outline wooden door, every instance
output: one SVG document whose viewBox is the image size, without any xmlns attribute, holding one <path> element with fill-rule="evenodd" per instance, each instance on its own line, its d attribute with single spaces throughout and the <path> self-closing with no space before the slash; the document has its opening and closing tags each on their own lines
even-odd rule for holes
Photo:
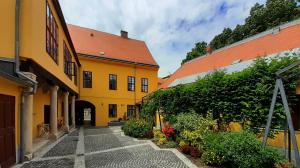
<svg viewBox="0 0 300 168">
<path fill-rule="evenodd" d="M 50 105 L 44 105 L 44 124 L 50 124 Z"/>
<path fill-rule="evenodd" d="M 0 94 L 0 152 L 0 167 L 4 168 L 12 166 L 16 162 L 15 139 L 15 97 L 11 96 L 3 95 Z"/>
</svg>

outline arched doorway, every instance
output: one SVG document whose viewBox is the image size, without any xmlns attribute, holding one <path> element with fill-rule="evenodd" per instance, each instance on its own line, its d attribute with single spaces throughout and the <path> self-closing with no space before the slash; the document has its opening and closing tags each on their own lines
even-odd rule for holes
<svg viewBox="0 0 300 168">
<path fill-rule="evenodd" d="M 95 126 L 95 106 L 91 103 L 87 101 L 81 100 L 77 101 L 76 100 L 75 107 L 75 124 L 80 126 L 83 125 L 88 125 Z"/>
</svg>

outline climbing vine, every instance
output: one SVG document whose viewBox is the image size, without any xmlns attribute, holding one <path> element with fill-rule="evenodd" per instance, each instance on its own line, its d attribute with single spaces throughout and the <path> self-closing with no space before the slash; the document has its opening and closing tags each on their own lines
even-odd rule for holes
<svg viewBox="0 0 300 168">
<path fill-rule="evenodd" d="M 143 118 L 150 118 L 154 116 L 155 112 L 159 109 L 166 120 L 173 121 L 176 115 L 180 113 L 188 113 L 192 111 L 205 116 L 209 112 L 213 113 L 214 118 L 221 122 L 228 123 L 233 121 L 235 122 L 239 122 L 246 128 L 248 128 L 255 132 L 259 132 L 259 127 L 262 127 L 266 122 L 276 78 L 275 72 L 280 69 L 285 67 L 297 60 L 299 56 L 295 56 L 291 57 L 278 57 L 271 59 L 261 58 L 257 59 L 253 65 L 241 71 L 230 74 L 227 74 L 223 71 L 217 71 L 197 80 L 195 83 L 176 86 L 165 90 L 160 90 L 147 97 L 143 106 L 142 115 Z M 297 100 L 296 95 L 296 88 L 297 80 L 296 78 L 284 83 L 290 105 L 293 106 Z M 273 128 L 278 128 L 282 127 L 284 119 L 283 108 L 281 103 L 279 100 L 276 104 L 276 109 L 273 121 Z M 293 69 L 290 73 L 296 72 Z"/>
</svg>

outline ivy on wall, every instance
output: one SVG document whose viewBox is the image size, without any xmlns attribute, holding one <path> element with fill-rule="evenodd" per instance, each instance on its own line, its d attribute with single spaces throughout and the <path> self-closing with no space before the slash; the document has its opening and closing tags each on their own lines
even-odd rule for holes
<svg viewBox="0 0 300 168">
<path fill-rule="evenodd" d="M 176 115 L 180 113 L 189 113 L 190 111 L 194 111 L 205 116 L 208 112 L 212 113 L 215 119 L 218 119 L 218 122 L 228 123 L 233 121 L 241 123 L 245 128 L 248 128 L 255 132 L 259 132 L 259 127 L 263 127 L 266 123 L 274 87 L 276 78 L 275 72 L 287 66 L 297 60 L 298 57 L 279 57 L 269 60 L 262 58 L 258 58 L 253 65 L 241 71 L 230 74 L 227 74 L 223 71 L 217 71 L 203 78 L 199 79 L 194 83 L 190 84 L 181 85 L 165 90 L 160 90 L 150 95 L 144 103 L 141 116 L 144 118 L 149 119 L 153 117 L 159 108 L 166 120 L 173 121 Z M 297 101 L 296 90 L 297 79 L 292 79 L 284 83 L 288 99 L 290 105 L 294 105 Z M 281 128 L 283 125 L 285 117 L 282 104 L 279 100 L 276 105 L 276 109 L 272 124 L 273 128 Z M 297 69 L 296 69 L 288 73 L 294 73 Z"/>
</svg>

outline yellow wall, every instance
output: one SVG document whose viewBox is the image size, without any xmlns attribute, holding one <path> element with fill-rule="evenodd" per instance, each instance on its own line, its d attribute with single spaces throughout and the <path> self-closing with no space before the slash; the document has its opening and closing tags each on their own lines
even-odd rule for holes
<svg viewBox="0 0 300 168">
<path fill-rule="evenodd" d="M 279 129 L 278 133 L 276 133 L 274 138 L 268 138 L 267 143 L 268 145 L 276 147 L 284 148 L 284 131 L 280 130 Z M 234 122 L 231 122 L 229 125 L 230 130 L 233 131 L 240 131 L 242 130 L 242 126 L 238 123 Z M 300 149 L 300 133 L 299 131 L 295 131 L 296 135 L 297 145 L 298 143 L 298 149 Z M 261 138 L 258 139 L 262 141 L 262 136 Z"/>
<path fill-rule="evenodd" d="M 52 1 L 48 1 L 52 10 L 53 14 L 58 25 L 59 35 L 58 37 L 59 41 L 59 45 L 58 66 L 55 62 L 46 51 L 46 0 L 27 0 L 21 1 L 20 14 L 20 56 L 24 59 L 31 59 L 49 72 L 64 83 L 74 91 L 78 93 L 78 87 L 74 83 L 74 81 L 70 80 L 64 72 L 63 47 L 63 42 L 65 41 L 72 55 L 72 61 L 75 62 L 75 58 L 73 54 L 70 49 L 70 46 L 67 39 L 57 14 L 52 4 Z M 15 0 L 0 0 L 0 12 L 1 10 L 0 18 L 1 22 L 0 31 L 0 57 L 10 58 L 14 58 L 15 54 L 14 52 L 15 34 Z"/>
<path fill-rule="evenodd" d="M 80 100 L 85 100 L 90 102 L 94 104 L 96 108 L 96 126 L 105 126 L 108 122 L 112 120 L 116 120 L 119 118 L 123 118 L 124 113 L 127 112 L 127 105 L 134 105 L 142 100 L 142 96 L 143 97 L 157 89 L 157 68 L 135 67 L 131 65 L 118 63 L 114 63 L 106 61 L 88 59 L 80 57 L 80 61 L 82 65 L 80 76 L 81 80 L 80 89 Z M 92 88 L 83 88 L 82 77 L 82 71 L 91 71 L 93 78 Z M 109 90 L 109 74 L 117 74 L 117 90 Z M 127 76 L 135 76 L 135 92 L 127 91 Z M 117 118 L 108 118 L 108 108 L 109 104 L 117 104 Z M 141 92 L 141 78 L 148 78 L 148 93 Z"/>
<path fill-rule="evenodd" d="M 64 72 L 63 42 L 65 41 L 72 55 L 72 61 L 75 62 L 75 58 L 73 54 L 70 49 L 66 36 L 64 32 L 58 16 L 51 2 L 53 1 L 48 1 L 53 14 L 58 25 L 59 34 L 58 36 L 59 42 L 58 47 L 59 45 L 58 54 L 58 66 L 55 62 L 46 51 L 46 0 L 40 1 L 23 1 L 21 8 L 21 56 L 33 59 L 36 62 L 55 76 L 76 92 L 78 92 L 78 88 L 76 86 L 73 81 L 72 82 Z"/>
<path fill-rule="evenodd" d="M 0 94 L 8 95 L 10 96 L 14 96 L 15 98 L 15 134 L 16 144 L 18 145 L 20 142 L 20 136 L 19 132 L 20 132 L 19 126 L 20 122 L 19 120 L 20 108 L 20 104 L 21 90 L 22 92 L 21 87 L 20 87 L 13 82 L 10 81 L 2 77 L 0 77 Z"/>
<path fill-rule="evenodd" d="M 14 44 L 15 38 L 14 34 L 15 30 L 15 0 L 1 0 L 0 3 L 0 12 L 1 10 L 0 18 L 1 22 L 0 31 L 0 57 L 13 58 L 14 58 Z"/>
</svg>

